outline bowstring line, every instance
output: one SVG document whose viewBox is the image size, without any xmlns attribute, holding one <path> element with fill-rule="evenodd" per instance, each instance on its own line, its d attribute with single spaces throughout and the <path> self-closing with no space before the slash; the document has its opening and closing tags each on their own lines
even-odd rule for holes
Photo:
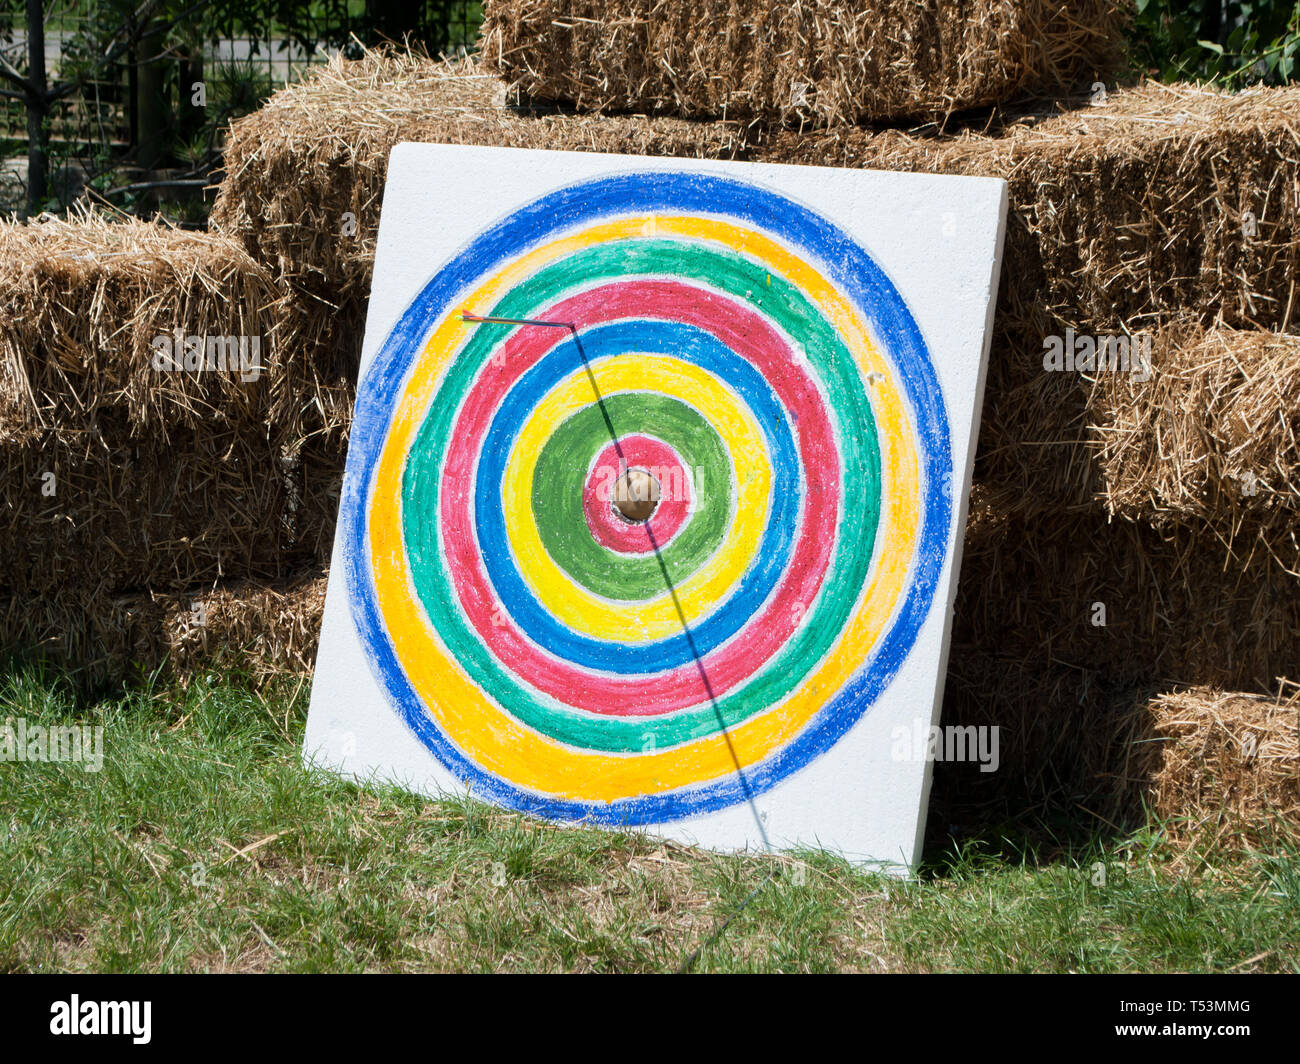
<svg viewBox="0 0 1300 1064">
<path fill-rule="evenodd" d="M 771 855 L 773 849 L 721 709 L 657 539 L 647 519 L 644 527 L 720 730 L 734 765 L 741 788 L 766 852 Z M 462 321 L 474 323 L 563 328 L 570 331 L 618 458 L 622 477 L 627 475 L 628 466 L 622 447 L 575 323 L 478 316 L 462 312 Z M 713 944 L 777 875 L 773 868 L 750 893 L 680 964 L 676 974 L 686 974 L 706 948 Z"/>
<path fill-rule="evenodd" d="M 734 765 L 741 788 L 766 852 L 771 853 L 772 847 L 749 784 L 691 629 L 653 529 L 647 520 L 644 527 L 707 696 Z M 626 475 L 628 468 L 626 457 L 579 333 L 576 323 L 544 320 L 481 316 L 462 311 L 461 319 L 468 323 L 559 328 L 566 329 L 573 339 L 619 462 L 622 475 Z"/>
<path fill-rule="evenodd" d="M 766 852 L 771 852 L 771 845 L 755 803 L 754 798 L 696 643 L 660 547 L 648 519 L 643 525 L 683 630 L 688 645 L 735 768 L 740 784 Z M 576 326 L 570 323 L 569 328 L 620 462 L 624 476 L 627 471 L 627 463 L 613 423 Z"/>
</svg>

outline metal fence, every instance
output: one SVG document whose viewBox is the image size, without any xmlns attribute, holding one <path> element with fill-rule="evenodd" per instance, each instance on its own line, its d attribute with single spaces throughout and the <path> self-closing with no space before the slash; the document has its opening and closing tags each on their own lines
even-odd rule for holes
<svg viewBox="0 0 1300 1064">
<path fill-rule="evenodd" d="M 201 30 L 181 24 L 149 47 L 130 52 L 109 64 L 88 61 L 92 44 L 104 41 L 128 8 L 105 0 L 46 0 L 45 55 L 49 82 L 82 80 L 77 90 L 54 104 L 48 117 L 52 187 L 73 180 L 70 169 L 82 174 L 117 159 L 132 159 L 140 146 L 141 129 L 156 125 L 155 108 L 167 115 L 169 143 L 205 135 L 193 122 L 198 109 L 188 107 L 195 82 L 204 82 L 208 116 L 228 116 L 253 109 L 279 85 L 298 78 L 333 55 L 385 40 L 404 40 L 433 54 L 463 54 L 474 49 L 482 16 L 482 4 L 471 0 L 313 0 L 309 3 L 267 3 L 269 14 L 256 25 L 230 23 L 227 32 L 210 20 Z M 0 96 L 0 209 L 12 205 L 16 186 L 23 183 L 27 145 L 27 113 L 23 100 Z M 24 0 L 0 0 L 0 55 L 23 76 L 29 70 Z"/>
</svg>

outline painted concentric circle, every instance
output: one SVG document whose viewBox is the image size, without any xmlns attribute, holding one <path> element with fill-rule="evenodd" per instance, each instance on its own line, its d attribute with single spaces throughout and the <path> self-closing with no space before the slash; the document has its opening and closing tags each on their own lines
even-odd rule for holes
<svg viewBox="0 0 1300 1064">
<path fill-rule="evenodd" d="M 666 584 L 654 558 L 641 559 L 643 578 L 638 584 L 618 570 L 625 561 L 637 562 L 636 555 L 665 554 L 691 516 L 699 497 L 693 485 L 693 466 L 662 440 L 639 434 L 606 443 L 593 460 L 582 488 L 582 515 L 593 540 L 615 555 L 598 552 L 590 560 L 588 588 L 599 584 L 611 598 L 646 594 L 646 579 L 654 590 Z M 551 452 L 539 458 L 532 488 L 533 510 L 538 515 L 549 513 L 554 499 L 570 500 L 574 494 L 565 471 L 580 465 Z M 669 569 L 693 569 L 701 556 L 712 552 L 721 538 L 726 498 L 725 455 L 718 448 L 709 480 L 719 486 L 706 497 L 716 536 L 693 544 L 695 551 L 690 555 L 680 543 L 672 553 L 687 556 L 671 560 Z M 654 496 L 652 513 L 642 521 L 630 520 L 618 497 L 619 484 L 635 471 L 644 474 L 658 490 L 646 488 Z M 560 512 L 551 522 L 546 548 L 558 561 L 570 555 L 571 549 L 591 542 L 585 536 L 569 534 L 575 526 L 570 512 Z M 703 533 L 707 523 L 702 521 L 693 531 Z"/>
<path fill-rule="evenodd" d="M 357 629 L 389 698 L 415 735 L 479 796 L 549 817 L 629 824 L 659 822 L 721 809 L 771 787 L 830 748 L 872 705 L 905 659 L 929 610 L 951 532 L 951 459 L 944 401 L 920 333 L 897 290 L 862 247 L 825 219 L 779 194 L 725 177 L 673 171 L 623 174 L 562 188 L 505 218 L 462 249 L 424 288 L 389 336 L 361 383 L 339 526 Z M 609 492 L 624 465 L 651 473 L 661 495 L 648 523 L 629 522 L 611 505 Z M 469 323 L 461 315 L 567 323 L 573 328 Z"/>
</svg>

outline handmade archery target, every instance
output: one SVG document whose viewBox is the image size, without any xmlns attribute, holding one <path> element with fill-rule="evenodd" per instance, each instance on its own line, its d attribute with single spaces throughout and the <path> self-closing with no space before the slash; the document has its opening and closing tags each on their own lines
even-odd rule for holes
<svg viewBox="0 0 1300 1064">
<path fill-rule="evenodd" d="M 802 201 L 722 168 L 609 167 L 560 184 L 502 211 L 444 258 L 393 320 L 363 369 L 341 505 L 331 595 L 343 581 L 350 632 L 382 697 L 374 710 L 394 716 L 443 771 L 479 798 L 547 817 L 629 827 L 725 812 L 809 769 L 875 708 L 913 649 L 949 569 L 964 469 L 954 469 L 952 420 L 924 333 L 896 284 L 857 238 Z"/>
</svg>

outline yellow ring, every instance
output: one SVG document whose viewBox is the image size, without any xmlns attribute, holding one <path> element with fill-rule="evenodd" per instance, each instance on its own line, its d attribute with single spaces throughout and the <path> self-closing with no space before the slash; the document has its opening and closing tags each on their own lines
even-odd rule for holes
<svg viewBox="0 0 1300 1064">
<path fill-rule="evenodd" d="M 736 481 L 736 500 L 731 527 L 722 544 L 696 572 L 677 584 L 677 596 L 688 622 L 693 623 L 725 602 L 728 590 L 741 579 L 756 555 L 771 504 L 772 476 L 763 435 L 751 412 L 732 391 L 704 369 L 669 355 L 629 354 L 593 363 L 591 368 L 601 395 L 647 390 L 677 398 L 702 414 L 711 410 L 716 417 L 707 417 L 729 453 Z M 511 448 L 502 485 L 507 531 L 517 566 L 540 603 L 559 621 L 594 638 L 613 641 L 656 640 L 681 633 L 681 621 L 672 597 L 667 592 L 640 603 L 616 603 L 577 584 L 547 553 L 532 508 L 534 462 L 546 440 L 565 419 L 593 403 L 592 385 L 584 368 L 557 384 L 530 413 Z"/>
<path fill-rule="evenodd" d="M 487 315 L 506 292 L 548 263 L 592 244 L 638 237 L 652 220 L 658 233 L 717 243 L 763 262 L 771 273 L 786 278 L 822 309 L 852 351 L 864 378 L 876 380 L 869 390 L 882 448 L 882 511 L 875 563 L 852 619 L 823 661 L 790 696 L 730 731 L 730 745 L 742 766 L 751 766 L 794 738 L 861 666 L 893 617 L 910 569 L 919 527 L 919 468 L 912 427 L 889 366 L 848 300 L 813 267 L 759 232 L 712 219 L 683 216 L 639 216 L 591 226 L 544 245 L 516 259 L 478 287 L 435 327 L 408 379 L 410 385 L 395 410 L 376 471 L 369 526 L 369 549 L 377 601 L 396 654 L 413 688 L 445 734 L 476 764 L 520 787 L 571 800 L 608 801 L 672 790 L 735 774 L 726 735 L 716 734 L 657 753 L 628 756 L 573 750 L 519 723 L 489 699 L 447 650 L 412 592 L 402 539 L 400 493 L 405 456 L 444 375 L 467 336 L 459 310 Z"/>
</svg>

